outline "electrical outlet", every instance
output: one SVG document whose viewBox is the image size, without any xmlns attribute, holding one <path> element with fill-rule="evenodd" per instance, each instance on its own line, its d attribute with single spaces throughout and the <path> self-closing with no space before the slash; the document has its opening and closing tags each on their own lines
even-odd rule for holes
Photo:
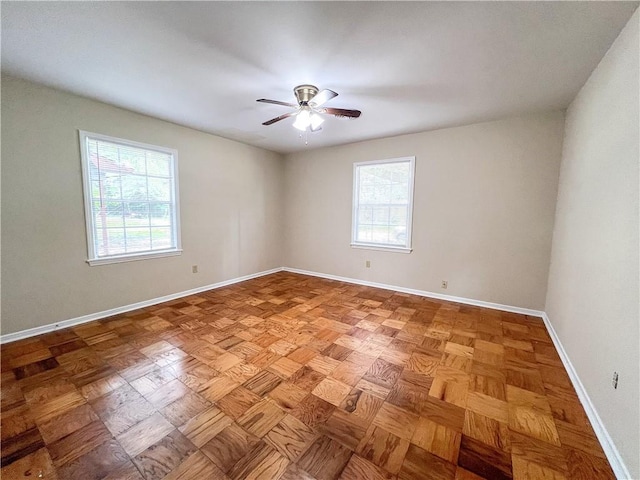
<svg viewBox="0 0 640 480">
<path fill-rule="evenodd" d="M 617 389 L 619 378 L 619 376 L 617 372 L 614 372 L 613 374 L 612 381 L 612 385 L 614 389 Z"/>
<path fill-rule="evenodd" d="M 448 281 L 444 280 L 441 283 L 441 288 L 443 289 L 447 289 L 448 285 Z"/>
<path fill-rule="evenodd" d="M 197 265 L 193 265 L 192 268 L 192 273 L 198 273 L 198 267 Z"/>
<path fill-rule="evenodd" d="M 366 264 L 365 262 L 366 268 L 370 268 L 371 267 L 371 263 L 370 260 L 366 260 Z"/>
</svg>

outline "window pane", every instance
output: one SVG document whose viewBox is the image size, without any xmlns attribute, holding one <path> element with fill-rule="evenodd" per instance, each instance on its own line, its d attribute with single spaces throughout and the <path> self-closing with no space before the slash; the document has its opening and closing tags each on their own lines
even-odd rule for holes
<svg viewBox="0 0 640 480">
<path fill-rule="evenodd" d="M 374 195 L 374 185 L 361 185 L 359 191 L 359 196 L 358 200 L 361 205 L 369 204 L 373 203 Z"/>
<path fill-rule="evenodd" d="M 98 180 L 95 180 L 91 181 L 91 197 L 94 199 L 100 199 L 102 195 L 101 196 L 100 187 L 100 183 Z"/>
<path fill-rule="evenodd" d="M 382 203 L 388 203 L 391 195 L 391 186 L 388 184 L 380 184 L 375 186 L 374 191 L 374 202 L 379 204 Z"/>
<path fill-rule="evenodd" d="M 373 204 L 388 203 L 390 196 L 390 185 L 382 184 L 374 184 L 374 185 L 363 187 L 361 191 L 360 199 L 360 203 L 365 204 Z"/>
<path fill-rule="evenodd" d="M 110 227 L 118 227 L 123 226 L 124 206 L 122 202 L 106 202 L 107 226 Z"/>
<path fill-rule="evenodd" d="M 96 155 L 94 160 L 101 171 L 117 171 L 118 153 L 118 145 L 113 144 L 98 142 L 96 146 Z"/>
<path fill-rule="evenodd" d="M 168 177 L 170 176 L 171 161 L 171 157 L 165 154 L 157 152 L 149 152 L 147 155 L 147 167 L 148 175 Z"/>
<path fill-rule="evenodd" d="M 120 174 L 107 173 L 101 172 L 100 177 L 101 181 L 99 182 L 100 194 L 101 198 L 114 199 L 121 199 L 121 187 Z"/>
<path fill-rule="evenodd" d="M 124 175 L 122 178 L 122 198 L 126 200 L 147 200 L 147 177 L 134 175 Z"/>
<path fill-rule="evenodd" d="M 166 203 L 149 203 L 150 215 L 150 221 L 152 226 L 169 226 L 171 222 L 171 211 L 170 204 Z"/>
<path fill-rule="evenodd" d="M 395 226 L 405 226 L 407 218 L 407 206 L 394 206 L 390 208 L 390 225 Z"/>
<path fill-rule="evenodd" d="M 389 244 L 389 226 L 384 226 L 376 225 L 372 227 L 372 240 L 374 243 L 385 244 Z"/>
<path fill-rule="evenodd" d="M 390 195 L 390 203 L 399 204 L 408 204 L 408 195 L 409 193 L 406 184 L 404 185 L 399 184 L 395 184 L 391 186 Z"/>
<path fill-rule="evenodd" d="M 146 175 L 147 173 L 145 155 L 145 151 L 139 148 L 123 146 L 119 146 L 119 165 L 124 172 L 142 175 Z"/>
<path fill-rule="evenodd" d="M 373 185 L 371 184 L 375 183 L 376 179 L 371 170 L 365 167 L 361 167 L 359 175 L 360 175 L 360 185 L 364 186 L 369 185 Z"/>
<path fill-rule="evenodd" d="M 153 250 L 166 249 L 172 247 L 171 229 L 166 227 L 155 227 L 151 229 L 152 241 L 152 246 Z"/>
<path fill-rule="evenodd" d="M 98 200 L 94 200 L 91 206 L 93 215 L 95 216 L 96 215 L 101 211 L 102 207 L 102 202 Z"/>
<path fill-rule="evenodd" d="M 171 181 L 167 179 L 148 177 L 148 193 L 150 201 L 171 201 Z"/>
<path fill-rule="evenodd" d="M 358 222 L 361 224 L 371 224 L 373 220 L 373 207 L 361 206 L 360 205 L 358 217 Z"/>
<path fill-rule="evenodd" d="M 389 215 L 389 207 L 377 207 L 372 209 L 373 211 L 373 218 L 372 223 L 375 225 L 388 225 Z"/>
<path fill-rule="evenodd" d="M 391 178 L 393 183 L 398 183 L 403 185 L 407 184 L 409 180 L 410 164 L 408 163 L 398 163 L 395 167 L 392 172 L 392 176 Z"/>
<path fill-rule="evenodd" d="M 125 222 L 127 227 L 136 227 L 149 226 L 149 207 L 148 203 L 144 202 L 127 202 L 127 209 L 125 217 Z"/>
<path fill-rule="evenodd" d="M 93 139 L 89 139 L 87 142 L 87 152 L 89 156 L 90 159 L 94 159 L 97 155 L 97 146 L 98 142 L 97 141 Z"/>
<path fill-rule="evenodd" d="M 100 230 L 97 236 L 98 244 L 102 251 L 101 256 L 104 256 L 125 253 L 124 229 L 120 228 L 106 228 Z"/>
<path fill-rule="evenodd" d="M 151 249 L 150 228 L 137 228 L 126 228 L 127 250 L 128 253 L 143 251 L 148 251 Z"/>
<path fill-rule="evenodd" d="M 371 225 L 360 225 L 359 227 L 358 225 L 357 237 L 357 241 L 364 242 L 370 242 L 371 240 L 372 233 L 372 229 Z"/>
<path fill-rule="evenodd" d="M 106 230 L 101 230 L 101 232 L 104 232 L 105 237 L 103 237 L 102 233 L 96 236 L 94 234 L 94 246 L 95 252 L 97 257 L 101 257 L 106 255 L 104 246 L 106 234 Z"/>
</svg>

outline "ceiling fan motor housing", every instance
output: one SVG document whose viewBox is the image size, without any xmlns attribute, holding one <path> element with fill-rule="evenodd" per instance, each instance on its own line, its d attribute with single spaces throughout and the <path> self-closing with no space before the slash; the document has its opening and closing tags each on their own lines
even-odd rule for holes
<svg viewBox="0 0 640 480">
<path fill-rule="evenodd" d="M 294 88 L 294 92 L 299 105 L 306 105 L 318 92 L 318 88 L 312 85 L 300 85 Z"/>
</svg>

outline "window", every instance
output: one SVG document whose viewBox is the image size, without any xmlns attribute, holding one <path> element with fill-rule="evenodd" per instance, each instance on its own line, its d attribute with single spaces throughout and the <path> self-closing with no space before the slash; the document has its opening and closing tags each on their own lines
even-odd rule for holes
<svg viewBox="0 0 640 480">
<path fill-rule="evenodd" d="M 409 253 L 411 249 L 411 227 L 415 156 L 395 159 L 354 163 L 354 194 L 353 205 L 352 246 L 356 247 L 389 249 Z"/>
<path fill-rule="evenodd" d="M 177 151 L 162 147 L 152 146 L 121 139 L 80 131 L 80 137 L 89 263 L 95 265 L 171 255 L 179 255 L 181 251 L 179 221 L 177 163 Z"/>
</svg>

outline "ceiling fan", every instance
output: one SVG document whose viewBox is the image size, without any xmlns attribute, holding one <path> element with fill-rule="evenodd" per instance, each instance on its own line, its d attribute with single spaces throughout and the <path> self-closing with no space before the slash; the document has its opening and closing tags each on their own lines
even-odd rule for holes
<svg viewBox="0 0 640 480">
<path fill-rule="evenodd" d="M 358 118 L 362 113 L 358 110 L 354 110 L 337 108 L 321 107 L 327 102 L 338 95 L 336 92 L 326 89 L 319 91 L 316 86 L 304 84 L 294 88 L 294 93 L 298 104 L 291 103 L 267 99 L 257 99 L 258 102 L 280 105 L 297 109 L 262 123 L 267 126 L 290 117 L 296 117 L 293 126 L 301 131 L 305 131 L 308 129 L 313 132 L 321 130 L 321 124 L 325 121 L 320 114 L 327 114 L 342 118 Z"/>
</svg>

